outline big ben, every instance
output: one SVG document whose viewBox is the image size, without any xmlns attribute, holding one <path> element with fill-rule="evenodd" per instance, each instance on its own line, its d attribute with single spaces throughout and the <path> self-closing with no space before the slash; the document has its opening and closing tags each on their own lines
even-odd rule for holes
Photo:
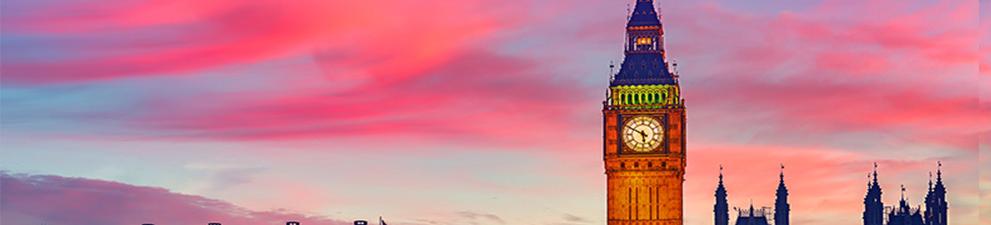
<svg viewBox="0 0 991 225">
<path fill-rule="evenodd" d="M 686 122 L 684 100 L 681 95 L 678 77 L 667 62 L 664 46 L 664 32 L 661 20 L 654 7 L 653 0 L 636 0 L 636 4 L 626 26 L 625 57 L 620 69 L 610 80 L 608 96 L 603 105 L 603 155 L 607 184 L 607 220 L 609 225 L 681 225 L 683 221 L 683 186 L 686 164 L 685 126 Z"/>
</svg>

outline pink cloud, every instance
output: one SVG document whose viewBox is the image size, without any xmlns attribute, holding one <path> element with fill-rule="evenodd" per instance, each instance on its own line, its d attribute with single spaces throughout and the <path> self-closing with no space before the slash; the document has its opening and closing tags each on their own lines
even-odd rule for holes
<svg viewBox="0 0 991 225">
<path fill-rule="evenodd" d="M 567 118 L 575 116 L 571 110 L 585 97 L 576 86 L 562 85 L 568 81 L 544 74 L 543 70 L 536 62 L 479 50 L 458 55 L 448 63 L 430 68 L 420 73 L 410 74 L 398 81 L 334 90 L 301 90 L 287 96 L 255 95 L 249 92 L 216 97 L 205 96 L 203 100 L 226 103 L 205 109 L 173 110 L 186 107 L 187 102 L 155 101 L 142 107 L 149 109 L 129 122 L 136 127 L 165 132 L 167 136 L 193 138 L 251 140 L 314 138 L 333 136 L 385 136 L 394 135 L 432 137 L 436 139 L 482 141 L 507 144 L 538 143 L 542 136 L 559 133 L 575 126 Z M 573 136 L 565 135 L 553 142 L 563 144 L 575 140 Z"/>
<path fill-rule="evenodd" d="M 935 161 L 878 160 L 872 161 L 870 156 L 846 150 L 823 147 L 795 147 L 760 145 L 695 144 L 691 146 L 688 171 L 689 177 L 685 183 L 685 190 L 698 190 L 686 192 L 686 212 L 711 212 L 720 164 L 725 167 L 724 180 L 729 195 L 728 200 L 731 207 L 748 207 L 752 199 L 756 207 L 773 207 L 775 191 L 779 181 L 779 163 L 784 165 L 785 184 L 789 190 L 792 222 L 801 221 L 807 224 L 850 224 L 858 222 L 863 208 L 862 198 L 866 192 L 867 173 L 871 171 L 873 162 L 879 163 L 880 180 L 885 191 L 885 204 L 894 204 L 897 184 L 914 184 L 918 187 L 926 182 L 925 171 L 934 169 Z M 687 220 L 692 224 L 712 224 L 712 213 L 692 213 Z M 959 179 L 966 170 L 965 166 L 955 166 L 944 171 L 949 179 Z M 971 196 L 976 195 L 963 188 L 951 185 L 955 196 Z M 910 200 L 918 202 L 924 193 L 924 189 L 914 188 Z M 962 209 L 951 212 L 956 218 L 963 218 L 970 213 Z M 735 219 L 736 213 L 731 211 L 731 217 Z"/>
<path fill-rule="evenodd" d="M 440 63 L 453 54 L 458 46 L 478 42 L 498 27 L 513 23 L 513 19 L 499 8 L 472 1 L 466 1 L 442 6 L 397 2 L 392 3 L 304 1 L 287 4 L 277 1 L 254 1 L 249 3 L 235 1 L 213 2 L 204 5 L 197 1 L 149 1 L 129 4 L 62 4 L 39 9 L 38 13 L 6 15 L 4 25 L 11 27 L 7 32 L 52 39 L 24 47 L 39 50 L 51 48 L 59 55 L 44 59 L 19 59 L 17 55 L 5 55 L 5 81 L 17 84 L 59 83 L 184 73 L 293 55 L 306 54 L 319 50 L 336 52 L 338 61 L 333 66 L 351 65 L 366 68 L 373 77 L 400 76 Z M 407 11 L 417 11 L 419 16 L 397 17 Z"/>
<path fill-rule="evenodd" d="M 725 123 L 761 124 L 774 127 L 774 132 L 794 134 L 798 131 L 808 135 L 841 134 L 848 132 L 872 132 L 893 135 L 901 139 L 949 146 L 962 149 L 976 149 L 975 133 L 989 128 L 988 111 L 979 106 L 977 96 L 979 82 L 972 69 L 978 58 L 973 47 L 977 39 L 976 22 L 977 14 L 971 10 L 974 2 L 942 2 L 907 11 L 887 10 L 869 17 L 848 16 L 838 20 L 835 15 L 843 15 L 850 10 L 865 10 L 863 5 L 821 5 L 809 11 L 786 11 L 770 15 L 761 15 L 729 8 L 716 4 L 693 5 L 668 16 L 682 26 L 674 29 L 687 31 L 692 40 L 674 39 L 670 42 L 674 51 L 686 46 L 687 54 L 674 54 L 691 61 L 713 60 L 719 67 L 683 66 L 682 73 L 691 106 L 698 107 L 695 116 Z M 725 112 L 732 112 L 740 117 L 724 117 Z M 711 46 L 703 50 L 689 46 Z M 696 16 L 697 12 L 703 12 L 708 16 Z M 720 126 L 702 126 L 704 130 Z M 908 7 L 902 4 L 885 7 Z"/>
<path fill-rule="evenodd" d="M 55 176 L 29 175 L 0 173 L 2 189 L 4 215 L 1 222 L 5 224 L 43 224 L 64 225 L 133 224 L 151 223 L 160 224 L 205 224 L 209 222 L 220 222 L 224 224 L 282 224 L 289 220 L 299 221 L 303 224 L 350 224 L 347 222 L 281 210 L 267 211 L 258 211 L 242 208 L 230 203 L 198 196 L 175 193 L 165 189 L 135 186 L 115 182 L 78 178 L 71 178 Z"/>
</svg>

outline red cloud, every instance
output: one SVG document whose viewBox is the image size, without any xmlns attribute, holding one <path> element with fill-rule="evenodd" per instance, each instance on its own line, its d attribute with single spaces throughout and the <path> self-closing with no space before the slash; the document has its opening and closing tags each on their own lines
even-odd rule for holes
<svg viewBox="0 0 991 225">
<path fill-rule="evenodd" d="M 3 200 L 2 205 L 4 216 L 0 218 L 0 223 L 7 224 L 93 225 L 110 224 L 140 224 L 144 223 L 167 224 L 205 224 L 209 222 L 220 222 L 224 224 L 254 225 L 271 224 L 281 224 L 289 220 L 299 221 L 303 224 L 350 224 L 347 222 L 284 211 L 256 211 L 245 209 L 229 203 L 197 196 L 174 193 L 166 189 L 135 186 L 114 182 L 77 178 L 71 178 L 55 176 L 27 175 L 0 173 Z"/>
</svg>

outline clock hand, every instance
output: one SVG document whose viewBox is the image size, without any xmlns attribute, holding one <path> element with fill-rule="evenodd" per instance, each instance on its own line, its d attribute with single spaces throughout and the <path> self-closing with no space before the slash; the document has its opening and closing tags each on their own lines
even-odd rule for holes
<svg viewBox="0 0 991 225">
<path fill-rule="evenodd" d="M 642 136 L 646 136 L 646 135 L 645 131 L 633 129 L 636 131 L 642 135 Z"/>
<path fill-rule="evenodd" d="M 630 125 L 627 125 L 626 127 L 632 130 L 637 131 L 637 129 L 636 129 Z"/>
</svg>

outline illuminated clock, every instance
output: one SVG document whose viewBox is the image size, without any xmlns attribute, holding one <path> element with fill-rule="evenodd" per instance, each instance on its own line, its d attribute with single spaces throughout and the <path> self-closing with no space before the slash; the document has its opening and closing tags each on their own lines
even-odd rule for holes
<svg viewBox="0 0 991 225">
<path fill-rule="evenodd" d="M 623 139 L 627 147 L 635 152 L 649 152 L 657 148 L 663 140 L 664 132 L 659 121 L 653 117 L 645 116 L 637 116 L 627 121 L 624 125 L 622 133 L 623 133 Z"/>
</svg>

